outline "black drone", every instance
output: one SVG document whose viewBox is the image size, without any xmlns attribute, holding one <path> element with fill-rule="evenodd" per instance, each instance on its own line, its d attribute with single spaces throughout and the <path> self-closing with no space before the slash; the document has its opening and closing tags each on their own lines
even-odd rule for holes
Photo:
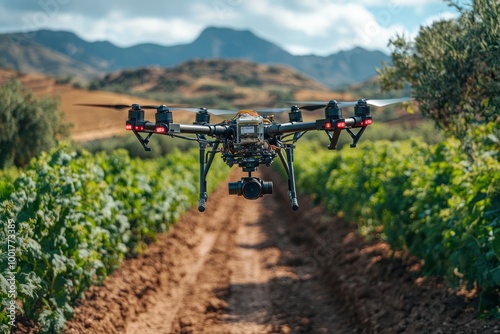
<svg viewBox="0 0 500 334">
<path fill-rule="evenodd" d="M 208 198 L 207 191 L 206 178 L 216 154 L 220 153 L 225 163 L 230 167 L 236 164 L 249 175 L 236 182 L 229 182 L 229 193 L 253 200 L 273 192 L 273 182 L 265 181 L 251 175 L 261 165 L 270 166 L 275 158 L 279 157 L 288 175 L 288 193 L 293 210 L 298 210 L 298 205 L 293 164 L 295 143 L 309 130 L 324 130 L 330 141 L 328 149 L 334 150 L 343 129 L 352 137 L 351 147 L 355 147 L 366 129 L 372 122 L 372 116 L 370 112 L 370 105 L 379 107 L 410 100 L 409 98 L 398 98 L 396 99 L 370 100 L 361 99 L 354 102 L 291 101 L 295 104 L 304 105 L 300 107 L 294 105 L 288 109 L 279 108 L 248 110 L 208 110 L 204 108 L 177 108 L 169 109 L 166 105 L 154 106 L 127 105 L 87 104 L 79 105 L 120 109 L 130 108 L 125 129 L 133 132 L 146 151 L 152 151 L 148 144 L 152 134 L 157 134 L 197 141 L 199 145 L 200 175 L 200 189 L 198 209 L 203 212 Z M 194 124 L 174 124 L 172 111 L 183 110 L 197 112 Z M 324 108 L 324 118 L 311 122 L 303 122 L 301 109 L 313 110 Z M 214 124 L 210 124 L 210 114 L 217 115 L 234 114 L 234 118 Z M 289 122 L 280 124 L 274 120 L 274 113 L 289 111 Z M 155 122 L 144 120 L 144 109 L 156 109 Z M 354 105 L 354 116 L 346 118 L 342 116 L 341 108 Z M 183 134 L 191 134 L 196 136 L 187 136 Z"/>
</svg>

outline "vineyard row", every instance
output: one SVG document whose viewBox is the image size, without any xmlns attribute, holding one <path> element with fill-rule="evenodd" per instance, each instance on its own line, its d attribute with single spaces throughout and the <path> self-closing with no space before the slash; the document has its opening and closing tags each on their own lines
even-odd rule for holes
<svg viewBox="0 0 500 334">
<path fill-rule="evenodd" d="M 149 243 L 155 240 L 157 233 L 166 231 L 182 213 L 195 203 L 198 195 L 199 166 L 197 151 L 175 152 L 165 157 L 152 160 L 132 160 L 124 149 L 108 154 L 92 155 L 85 151 L 75 152 L 65 147 L 61 147 L 49 154 L 43 154 L 31 163 L 29 167 L 13 184 L 0 181 L 0 297 L 1 301 L 0 318 L 0 332 L 7 332 L 12 322 L 14 300 L 16 314 L 40 323 L 41 332 L 57 333 L 62 331 L 65 321 L 72 316 L 74 303 L 88 287 L 103 281 L 111 272 L 119 267 L 124 258 L 141 253 Z M 221 159 L 215 159 L 215 165 L 209 176 L 208 184 L 214 188 L 227 175 L 227 169 L 218 167 Z"/>
<path fill-rule="evenodd" d="M 427 145 L 417 138 L 411 142 L 362 142 L 357 149 L 344 149 L 339 152 L 321 150 L 314 146 L 297 150 L 296 159 L 298 182 L 298 189 L 306 190 L 333 213 L 342 214 L 348 219 L 357 223 L 361 232 L 370 237 L 377 235 L 387 241 L 394 250 L 402 250 L 422 260 L 424 274 L 442 276 L 454 287 L 466 284 L 470 288 L 477 286 L 482 295 L 480 309 L 499 315 L 500 291 L 500 141 L 494 134 L 494 126 L 477 131 L 473 159 L 465 153 L 459 142 L 451 139 L 437 145 Z"/>
</svg>

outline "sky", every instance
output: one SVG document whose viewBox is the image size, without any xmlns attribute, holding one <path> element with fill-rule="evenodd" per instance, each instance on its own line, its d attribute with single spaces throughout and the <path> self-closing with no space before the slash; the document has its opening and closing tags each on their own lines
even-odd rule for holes
<svg viewBox="0 0 500 334">
<path fill-rule="evenodd" d="M 388 41 L 397 34 L 403 34 L 411 38 L 418 33 L 420 26 L 430 24 L 436 20 L 458 17 L 458 11 L 441 0 L 243 0 L 122 0 L 0 0 L 0 33 L 13 32 L 28 32 L 40 29 L 62 30 L 74 32 L 81 38 L 88 41 L 107 40 L 118 46 L 124 47 L 144 43 L 154 43 L 166 46 L 191 43 L 206 27 L 225 27 L 240 30 L 248 30 L 295 55 L 312 54 L 324 56 L 358 46 L 368 49 L 389 52 Z"/>
</svg>

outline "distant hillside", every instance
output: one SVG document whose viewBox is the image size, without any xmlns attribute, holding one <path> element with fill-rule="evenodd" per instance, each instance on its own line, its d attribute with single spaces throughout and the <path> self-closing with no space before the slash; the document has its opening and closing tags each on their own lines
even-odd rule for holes
<svg viewBox="0 0 500 334">
<path fill-rule="evenodd" d="M 258 64 L 244 60 L 200 59 L 188 61 L 172 68 L 149 67 L 132 70 L 123 70 L 108 74 L 104 78 L 93 81 L 89 89 L 108 90 L 119 92 L 124 92 L 157 99 L 161 98 L 177 103 L 201 105 L 220 108 L 242 107 L 273 106 L 295 98 L 298 92 L 314 92 L 316 96 L 321 93 L 331 98 L 333 93 L 324 85 L 286 66 Z"/>
<path fill-rule="evenodd" d="M 390 62 L 389 56 L 379 51 L 370 51 L 359 48 L 330 55 L 325 57 L 312 55 L 296 56 L 261 38 L 248 31 L 241 31 L 225 28 L 206 28 L 193 43 L 173 46 L 164 46 L 153 44 L 143 44 L 125 48 L 118 47 L 108 42 L 87 42 L 70 32 L 42 30 L 26 33 L 13 33 L 0 35 L 0 67 L 8 68 L 26 72 L 34 71 L 57 76 L 74 76 L 86 79 L 95 78 L 100 74 L 126 69 L 152 66 L 171 67 L 192 59 L 243 59 L 258 63 L 287 65 L 328 86 L 336 88 L 364 81 L 374 76 L 382 61 Z"/>
</svg>

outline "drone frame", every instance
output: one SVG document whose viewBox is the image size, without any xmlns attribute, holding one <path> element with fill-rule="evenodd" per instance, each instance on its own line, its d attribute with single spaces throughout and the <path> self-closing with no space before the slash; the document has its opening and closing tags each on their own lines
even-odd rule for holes
<svg viewBox="0 0 500 334">
<path fill-rule="evenodd" d="M 294 105 L 289 108 L 277 108 L 233 111 L 213 109 L 209 111 L 205 108 L 176 108 L 170 109 L 165 105 L 155 106 L 147 105 L 142 107 L 138 104 L 129 105 L 87 104 L 78 104 L 83 106 L 104 107 L 118 109 L 129 108 L 126 129 L 132 131 L 146 151 L 152 151 L 148 145 L 152 135 L 157 134 L 197 141 L 199 146 L 200 180 L 198 210 L 204 212 L 208 198 L 207 187 L 207 176 L 217 153 L 221 153 L 223 159 L 228 166 L 238 165 L 249 175 L 236 182 L 229 182 L 229 194 L 243 195 L 246 199 L 255 199 L 272 193 L 272 182 L 265 182 L 251 175 L 260 164 L 271 165 L 275 157 L 279 157 L 288 177 L 288 193 L 292 210 L 298 210 L 298 206 L 294 167 L 294 154 L 295 144 L 306 132 L 314 130 L 326 132 L 329 140 L 328 150 L 335 150 L 341 133 L 344 129 L 352 139 L 351 148 L 356 146 L 367 127 L 373 123 L 370 107 L 371 105 L 379 107 L 411 100 L 411 98 L 403 98 L 372 100 L 360 99 L 352 102 L 322 101 L 289 101 Z M 174 123 L 172 110 L 185 110 L 197 113 L 194 124 Z M 304 123 L 301 109 L 313 110 L 324 108 L 324 118 Z M 214 124 L 210 123 L 210 115 L 237 114 L 233 119 Z M 289 123 L 279 123 L 274 120 L 274 114 L 289 111 Z M 144 120 L 144 109 L 156 109 L 155 122 Z M 354 116 L 343 118 L 341 108 L 354 106 Z M 195 139 L 184 134 L 195 134 Z M 292 135 L 292 139 L 284 139 Z M 302 107 L 295 105 L 300 103 Z"/>
<path fill-rule="evenodd" d="M 276 148 L 276 152 L 286 172 L 288 179 L 288 192 L 292 210 L 299 209 L 296 189 L 295 174 L 293 165 L 295 144 L 307 131 L 316 130 L 322 130 L 326 132 L 330 141 L 328 149 L 335 150 L 342 130 L 347 130 L 353 141 L 350 147 L 355 147 L 363 134 L 367 126 L 372 124 L 372 117 L 370 113 L 370 107 L 364 99 L 357 101 L 354 107 L 355 113 L 353 117 L 343 118 L 339 105 L 334 99 L 325 105 L 325 118 L 310 122 L 303 122 L 300 108 L 295 105 L 290 108 L 288 123 L 277 123 L 268 116 L 264 129 L 264 140 Z M 173 122 L 172 111 L 164 105 L 158 106 L 154 123 L 144 120 L 144 111 L 138 104 L 134 104 L 129 111 L 129 116 L 126 122 L 126 129 L 132 131 L 146 151 L 152 150 L 148 145 L 150 139 L 153 134 L 167 135 L 187 139 L 196 140 L 199 144 L 200 180 L 198 210 L 204 212 L 208 198 L 206 178 L 216 154 L 223 152 L 219 148 L 223 141 L 234 128 L 234 122 L 226 121 L 215 124 L 209 123 L 210 118 L 209 111 L 201 107 L 196 114 L 196 121 L 192 124 L 181 124 Z M 261 164 L 271 165 L 274 155 L 258 161 L 253 157 L 248 155 L 248 159 L 240 159 L 236 162 L 249 176 L 242 182 L 259 180 L 252 177 L 251 173 Z M 237 189 L 242 184 L 230 184 L 230 194 L 240 194 Z M 285 135 L 293 135 L 292 143 L 283 143 L 280 138 Z M 238 114 L 245 113 L 253 115 L 259 115 L 259 110 L 242 110 Z M 261 113 L 278 112 L 286 111 L 286 109 L 274 109 L 270 110 L 261 110 Z M 197 139 L 182 136 L 182 134 L 195 134 Z M 322 105 L 305 107 L 310 110 L 323 107 Z M 226 163 L 231 166 L 235 163 L 224 156 Z M 263 194 L 272 193 L 272 183 L 270 188 Z M 215 137 L 215 140 L 208 140 L 206 136 Z M 187 110 L 187 108 L 180 108 L 177 110 Z M 144 137 L 140 133 L 148 134 Z M 353 132 L 358 127 L 358 132 Z M 207 152 L 208 147 L 212 149 Z"/>
</svg>

